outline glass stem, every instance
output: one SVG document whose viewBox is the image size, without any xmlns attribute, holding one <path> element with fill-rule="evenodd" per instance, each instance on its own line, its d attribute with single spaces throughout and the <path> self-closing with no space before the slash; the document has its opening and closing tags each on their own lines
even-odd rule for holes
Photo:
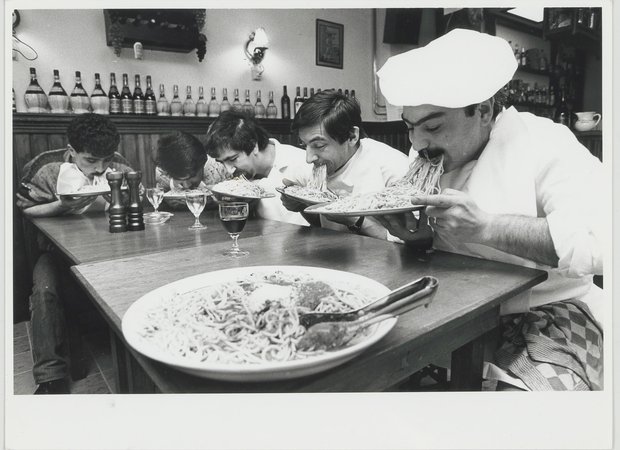
<svg viewBox="0 0 620 450">
<path fill-rule="evenodd" d="M 199 216 L 195 216 L 195 220 L 194 227 L 199 227 L 201 224 L 199 220 Z"/>
<path fill-rule="evenodd" d="M 232 243 L 232 250 L 235 252 L 239 251 L 238 240 L 239 234 L 237 233 L 235 234 L 230 234 L 231 237 L 233 242 Z"/>
</svg>

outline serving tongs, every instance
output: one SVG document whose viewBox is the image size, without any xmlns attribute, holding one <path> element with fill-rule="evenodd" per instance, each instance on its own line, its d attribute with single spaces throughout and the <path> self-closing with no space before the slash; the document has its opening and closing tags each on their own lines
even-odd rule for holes
<svg viewBox="0 0 620 450">
<path fill-rule="evenodd" d="M 355 337 L 360 330 L 378 322 L 397 316 L 421 306 L 428 307 L 435 295 L 439 282 L 435 277 L 426 276 L 402 286 L 375 301 L 356 310 L 343 313 L 309 313 L 301 314 L 299 318 L 301 324 L 306 328 L 306 332 L 296 346 L 301 350 L 318 349 L 328 349 L 342 346 Z"/>
</svg>

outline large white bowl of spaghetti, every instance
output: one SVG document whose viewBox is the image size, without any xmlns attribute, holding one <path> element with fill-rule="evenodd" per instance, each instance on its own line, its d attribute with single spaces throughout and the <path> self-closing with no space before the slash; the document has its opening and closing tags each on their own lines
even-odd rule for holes
<svg viewBox="0 0 620 450">
<path fill-rule="evenodd" d="M 332 368 L 351 359 L 384 337 L 396 323 L 396 317 L 373 325 L 342 347 L 327 351 L 301 351 L 295 346 L 306 330 L 298 322 L 299 313 L 310 311 L 344 311 L 354 309 L 388 293 L 389 289 L 377 281 L 356 274 L 317 267 L 299 266 L 253 266 L 209 272 L 176 281 L 151 291 L 133 303 L 124 316 L 122 323 L 123 335 L 130 346 L 147 357 L 173 366 L 180 370 L 197 376 L 229 381 L 264 381 L 294 378 L 313 374 Z"/>
</svg>

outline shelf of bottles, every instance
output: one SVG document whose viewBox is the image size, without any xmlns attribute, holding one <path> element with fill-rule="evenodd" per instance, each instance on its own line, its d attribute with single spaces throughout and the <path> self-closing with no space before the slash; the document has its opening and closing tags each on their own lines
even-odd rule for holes
<svg viewBox="0 0 620 450">
<path fill-rule="evenodd" d="M 569 34 L 575 38 L 570 43 L 579 46 L 586 46 L 591 43 L 599 42 L 601 37 L 601 8 L 545 8 L 544 29 L 545 36 L 549 39 L 553 39 L 556 37 L 566 38 Z"/>
<path fill-rule="evenodd" d="M 169 101 L 164 83 L 160 84 L 157 97 L 150 74 L 146 76 L 146 87 L 143 92 L 139 73 L 134 76 L 133 93 L 130 87 L 128 74 L 123 73 L 121 90 L 117 87 L 116 73 L 110 73 L 110 86 L 107 94 L 102 87 L 100 73 L 95 73 L 95 87 L 90 97 L 82 85 L 81 72 L 75 71 L 75 85 L 71 93 L 67 94 L 60 81 L 59 71 L 54 68 L 54 82 L 47 95 L 38 82 L 35 68 L 30 68 L 30 83 L 24 95 L 28 113 L 80 114 L 90 112 L 101 114 L 177 117 L 217 117 L 223 112 L 231 109 L 241 111 L 258 119 L 292 119 L 306 99 L 315 94 L 315 88 L 297 86 L 295 96 L 292 101 L 288 95 L 287 86 L 283 86 L 279 110 L 274 98 L 274 91 L 269 91 L 264 103 L 262 90 L 256 90 L 253 97 L 250 89 L 243 90 L 243 97 L 239 97 L 242 90 L 235 88 L 230 99 L 227 88 L 222 89 L 219 102 L 216 87 L 210 87 L 210 98 L 206 99 L 203 86 L 198 86 L 198 97 L 195 101 L 191 86 L 186 84 L 183 98 L 177 83 L 172 86 L 172 95 Z M 345 95 L 355 98 L 355 90 L 337 90 Z"/>
</svg>

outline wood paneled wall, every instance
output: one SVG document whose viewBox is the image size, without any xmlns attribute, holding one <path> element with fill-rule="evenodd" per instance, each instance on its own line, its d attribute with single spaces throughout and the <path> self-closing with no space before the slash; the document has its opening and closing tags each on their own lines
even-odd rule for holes
<svg viewBox="0 0 620 450">
<path fill-rule="evenodd" d="M 121 138 L 119 153 L 126 157 L 133 168 L 142 171 L 144 184 L 148 186 L 154 184 L 155 169 L 152 156 L 158 140 L 163 135 L 176 131 L 184 131 L 195 135 L 200 138 L 205 138 L 208 127 L 215 119 L 194 117 L 190 118 L 181 117 L 109 116 L 118 128 Z M 13 147 L 14 173 L 18 179 L 24 165 L 41 152 L 66 146 L 67 142 L 65 131 L 73 115 L 30 114 L 19 113 L 13 115 Z M 407 154 L 410 146 L 408 139 L 406 127 L 402 121 L 395 122 L 369 122 L 362 125 L 369 136 L 400 150 Z M 297 134 L 291 133 L 291 120 L 267 119 L 258 120 L 272 137 L 285 144 L 298 145 Z"/>
</svg>

